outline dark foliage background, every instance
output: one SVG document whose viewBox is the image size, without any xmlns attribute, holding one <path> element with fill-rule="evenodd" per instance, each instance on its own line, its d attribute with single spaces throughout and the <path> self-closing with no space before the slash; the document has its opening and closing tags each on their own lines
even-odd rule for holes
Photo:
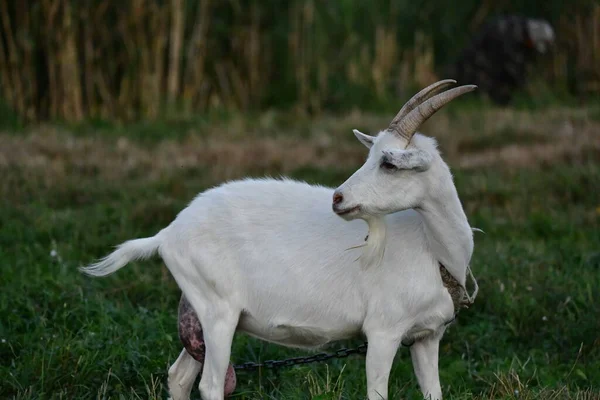
<svg viewBox="0 0 600 400">
<path fill-rule="evenodd" d="M 0 97 L 8 109 L 29 120 L 52 119 L 75 121 L 91 118 L 128 120 L 142 118 L 156 118 L 167 110 L 195 113 L 218 109 L 236 110 L 293 109 L 312 112 L 378 108 L 434 80 L 442 67 L 453 61 L 472 34 L 491 16 L 508 13 L 547 19 L 555 27 L 557 42 L 554 51 L 536 63 L 536 81 L 527 88 L 527 96 L 585 100 L 600 92 L 600 6 L 596 0 L 521 1 L 466 0 L 459 2 L 391 0 L 358 1 L 291 0 L 201 1 L 181 0 L 34 0 L 26 1 L 0 0 Z"/>
</svg>

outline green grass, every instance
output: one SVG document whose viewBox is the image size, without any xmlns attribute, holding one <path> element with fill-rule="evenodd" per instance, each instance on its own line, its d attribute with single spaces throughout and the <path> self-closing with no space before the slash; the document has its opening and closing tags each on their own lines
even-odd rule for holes
<svg viewBox="0 0 600 400">
<path fill-rule="evenodd" d="M 80 274 L 76 268 L 106 254 L 115 245 L 130 238 L 151 235 L 169 223 L 196 193 L 221 181 L 208 167 L 166 170 L 150 178 L 143 167 L 109 179 L 100 165 L 97 170 L 78 167 L 73 160 L 62 173 L 20 165 L 0 165 L 0 399 L 166 398 L 166 371 L 181 349 L 177 336 L 176 317 L 179 290 L 159 259 L 133 264 L 108 279 L 91 279 Z M 472 267 L 481 285 L 478 300 L 472 308 L 463 311 L 443 339 L 440 353 L 440 374 L 445 395 L 450 399 L 517 398 L 600 399 L 600 158 L 597 151 L 582 151 L 578 156 L 521 168 L 486 167 L 467 169 L 453 168 L 458 190 L 472 225 L 487 232 L 477 235 Z M 239 373 L 235 399 L 360 399 L 365 393 L 364 358 L 356 356 L 323 364 L 256 373 Z M 235 362 L 266 360 L 305 354 L 237 335 L 232 354 Z M 400 349 L 390 379 L 390 398 L 420 399 L 407 349 Z M 288 171 L 292 177 L 334 186 L 342 182 L 358 165 L 341 164 L 337 169 L 301 165 Z M 257 172 L 277 174 L 279 170 L 260 167 Z M 469 150 L 485 150 L 485 143 L 479 142 Z M 158 151 L 158 145 L 150 143 L 148 152 Z M 493 149 L 500 145 L 496 139 L 488 144 Z M 517 143 L 529 145 L 529 139 Z"/>
</svg>

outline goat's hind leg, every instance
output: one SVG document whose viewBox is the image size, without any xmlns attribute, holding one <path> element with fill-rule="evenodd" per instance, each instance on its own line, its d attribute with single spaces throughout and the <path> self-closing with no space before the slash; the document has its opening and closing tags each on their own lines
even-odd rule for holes
<svg viewBox="0 0 600 400">
<path fill-rule="evenodd" d="M 185 296 L 199 320 L 198 326 L 204 352 L 201 378 L 199 388 L 203 400 L 224 400 L 226 379 L 232 379 L 228 374 L 229 370 L 233 371 L 229 363 L 233 338 L 239 320 L 240 310 L 236 309 L 221 297 L 208 290 L 191 290 L 185 291 L 184 287 Z"/>
<path fill-rule="evenodd" d="M 199 366 L 199 370 L 185 376 L 191 380 L 183 382 L 183 376 L 179 377 L 172 385 L 170 380 L 169 385 L 171 386 L 178 384 L 184 387 L 188 396 L 192 386 L 198 372 L 201 372 L 205 359 L 205 355 L 206 351 L 202 326 L 195 311 L 183 294 L 179 302 L 178 323 L 179 337 L 184 346 L 184 351 L 196 361 Z M 235 389 L 236 383 L 236 377 L 235 372 L 231 363 L 229 363 L 225 379 L 224 394 L 226 396 L 230 395 Z M 182 352 L 180 358 L 184 357 Z M 183 397 L 185 400 L 189 397 Z"/>
<path fill-rule="evenodd" d="M 172 400 L 189 400 L 191 392 L 196 377 L 201 370 L 202 364 L 194 359 L 184 348 L 175 362 L 169 369 L 168 374 L 168 381 L 169 391 Z"/>
<path fill-rule="evenodd" d="M 233 338 L 239 318 L 239 313 L 224 307 L 219 307 L 219 310 L 213 310 L 211 318 L 203 318 L 204 337 L 206 348 L 205 360 L 201 380 L 199 386 L 200 392 L 203 400 L 224 400 L 224 389 L 228 375 L 229 363 Z"/>
</svg>

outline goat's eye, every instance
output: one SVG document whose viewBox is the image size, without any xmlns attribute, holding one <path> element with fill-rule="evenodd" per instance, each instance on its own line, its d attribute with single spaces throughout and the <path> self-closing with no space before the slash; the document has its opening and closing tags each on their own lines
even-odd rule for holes
<svg viewBox="0 0 600 400">
<path fill-rule="evenodd" d="M 381 162 L 381 168 L 387 170 L 393 170 L 397 168 L 395 165 L 385 160 Z"/>
</svg>

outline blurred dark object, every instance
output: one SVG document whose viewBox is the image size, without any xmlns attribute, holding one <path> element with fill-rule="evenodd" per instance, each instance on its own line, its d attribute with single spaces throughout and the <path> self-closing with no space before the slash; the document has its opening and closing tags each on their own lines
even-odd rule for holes
<svg viewBox="0 0 600 400">
<path fill-rule="evenodd" d="M 555 39 L 554 31 L 551 25 L 545 20 L 511 15 L 495 17 L 482 26 L 459 56 L 457 61 L 445 70 L 444 77 L 455 79 L 462 84 L 475 84 L 479 86 L 480 91 L 486 94 L 497 104 L 506 105 L 510 103 L 513 93 L 525 84 L 528 64 L 532 62 L 537 54 L 544 54 L 553 46 Z"/>
</svg>

